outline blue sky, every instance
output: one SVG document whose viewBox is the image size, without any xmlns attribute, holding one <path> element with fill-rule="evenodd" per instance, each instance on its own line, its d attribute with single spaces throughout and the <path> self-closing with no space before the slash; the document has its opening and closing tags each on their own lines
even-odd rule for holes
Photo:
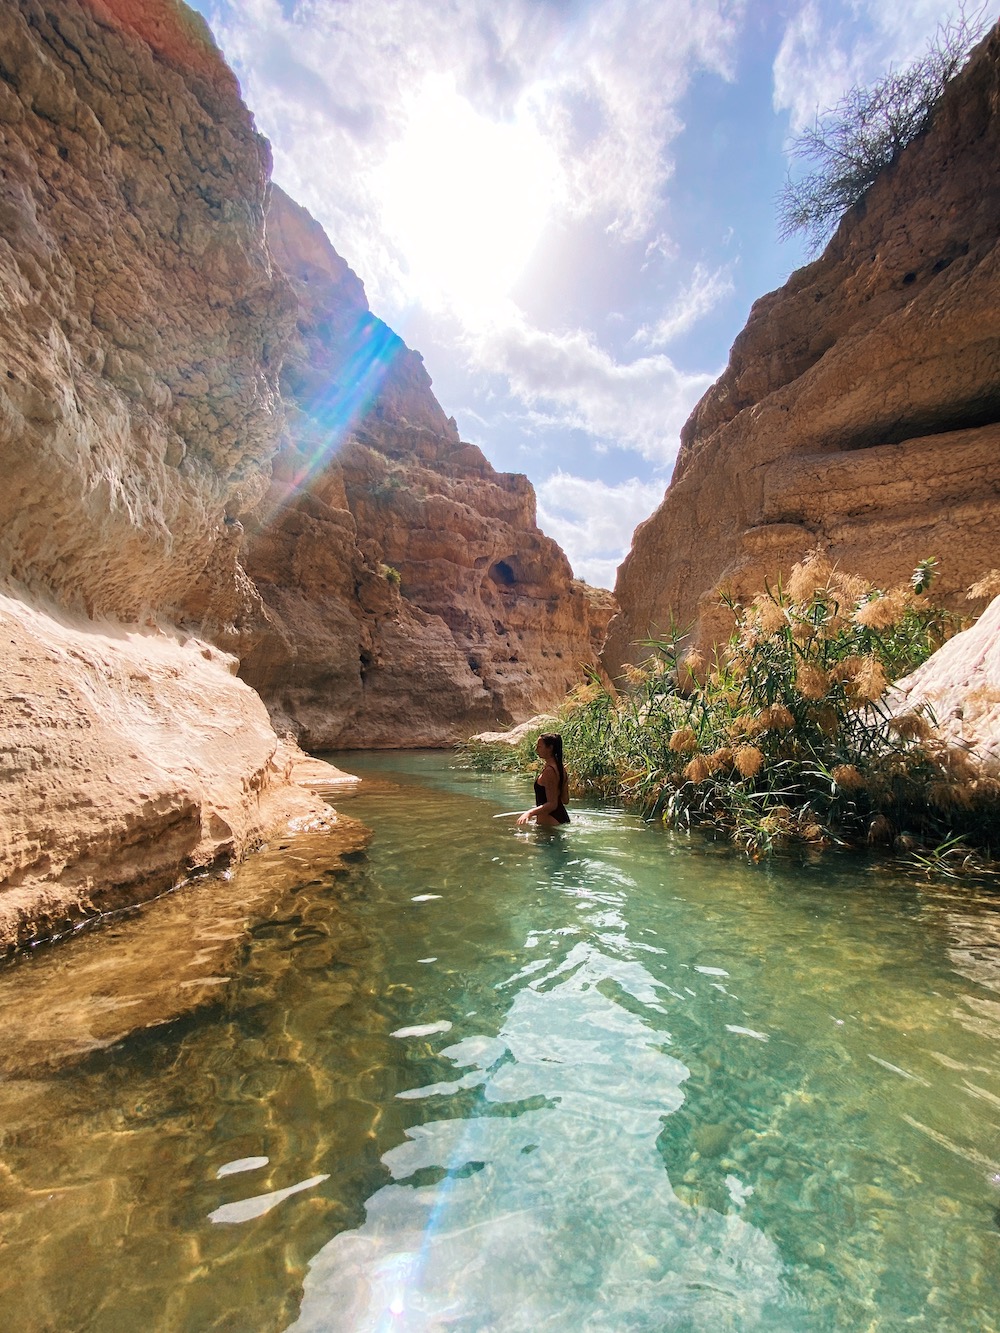
<svg viewBox="0 0 1000 1333">
<path fill-rule="evenodd" d="M 847 89 L 921 53 L 940 23 L 956 13 L 956 0 L 786 0 L 328 0 L 197 0 L 274 151 L 274 179 L 323 224 L 333 244 L 364 281 L 372 309 L 423 355 L 439 402 L 498 469 L 527 473 L 539 496 L 539 523 L 565 548 L 577 575 L 610 588 L 635 526 L 659 504 L 676 456 L 679 428 L 720 370 L 755 298 L 781 284 L 807 256 L 801 243 L 777 241 L 774 200 L 786 175 L 789 136 Z"/>
</svg>

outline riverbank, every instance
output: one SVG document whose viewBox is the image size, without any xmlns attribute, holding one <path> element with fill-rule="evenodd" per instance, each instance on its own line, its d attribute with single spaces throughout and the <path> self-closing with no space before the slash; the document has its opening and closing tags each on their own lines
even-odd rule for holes
<svg viewBox="0 0 1000 1333">
<path fill-rule="evenodd" d="M 984 866 L 1000 857 L 1000 599 L 996 599 L 971 627 L 927 599 L 935 561 L 922 562 L 907 585 L 882 590 L 815 553 L 744 605 L 722 591 L 718 610 L 733 626 L 728 642 L 710 662 L 682 637 L 649 642 L 643 666 L 628 669 L 619 691 L 597 678 L 569 696 L 556 714 L 504 736 L 494 733 L 472 738 L 466 749 L 471 763 L 482 770 L 535 768 L 534 741 L 542 730 L 561 731 L 575 793 L 620 801 L 648 818 L 679 826 L 699 824 L 721 831 L 754 858 L 792 844 L 880 847 L 906 855 Z M 981 588 L 995 579 L 996 571 L 969 592 L 984 601 Z"/>
<path fill-rule="evenodd" d="M 0 1079 L 55 1069 L 108 1048 L 141 1031 L 163 1027 L 202 1008 L 222 1005 L 252 924 L 281 913 L 281 903 L 296 886 L 309 883 L 334 887 L 348 865 L 362 856 L 373 834 L 362 822 L 332 811 L 324 827 L 288 829 L 251 857 L 232 869 L 204 874 L 141 906 L 103 914 L 85 931 L 71 931 L 53 943 L 22 951 L 0 967 Z M 309 761 L 314 783 L 329 766 Z"/>
</svg>

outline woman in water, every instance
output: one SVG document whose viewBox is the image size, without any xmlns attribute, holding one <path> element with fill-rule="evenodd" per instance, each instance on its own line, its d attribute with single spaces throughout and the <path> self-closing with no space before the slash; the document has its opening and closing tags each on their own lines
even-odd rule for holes
<svg viewBox="0 0 1000 1333">
<path fill-rule="evenodd" d="M 535 807 L 519 816 L 517 823 L 522 826 L 534 819 L 537 826 L 553 827 L 570 822 L 565 803 L 569 796 L 568 778 L 563 763 L 562 735 L 546 732 L 540 736 L 536 744 L 536 751 L 544 766 L 534 784 Z"/>
</svg>

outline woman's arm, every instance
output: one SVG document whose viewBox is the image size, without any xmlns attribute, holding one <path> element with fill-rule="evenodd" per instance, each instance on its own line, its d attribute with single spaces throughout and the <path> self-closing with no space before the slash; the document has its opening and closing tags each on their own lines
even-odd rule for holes
<svg viewBox="0 0 1000 1333">
<path fill-rule="evenodd" d="M 559 781 L 559 776 L 555 769 L 547 766 L 543 771 L 540 779 L 546 793 L 546 802 L 536 806 L 519 816 L 517 823 L 522 825 L 541 815 L 550 814 L 557 808 L 560 802 Z"/>
</svg>

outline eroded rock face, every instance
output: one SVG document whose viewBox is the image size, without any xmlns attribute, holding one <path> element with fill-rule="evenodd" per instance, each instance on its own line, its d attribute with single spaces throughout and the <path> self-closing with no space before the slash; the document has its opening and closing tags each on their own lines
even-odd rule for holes
<svg viewBox="0 0 1000 1333">
<path fill-rule="evenodd" d="M 242 856 L 271 830 L 290 821 L 317 829 L 334 826 L 337 817 L 325 802 L 294 782 L 295 753 L 278 744 L 261 699 L 234 676 L 236 661 L 210 645 L 73 618 L 0 595 L 4 701 L 0 717 L 0 784 L 4 813 L 0 829 L 0 955 L 19 944 L 58 933 L 100 911 L 153 897 L 195 868 Z"/>
<path fill-rule="evenodd" d="M 363 288 L 308 213 L 274 189 L 267 218 L 270 245 L 298 297 L 297 341 L 282 374 L 290 428 L 276 460 L 272 490 L 250 524 L 244 563 L 267 605 L 269 631 L 243 653 L 241 674 L 263 694 L 277 720 L 310 747 L 445 745 L 485 726 L 515 722 L 553 704 L 579 678 L 581 662 L 592 662 L 611 607 L 574 580 L 562 551 L 536 527 L 534 492 L 525 477 L 495 472 L 477 447 L 463 443 L 435 399 L 421 359 L 368 310 Z"/>
<path fill-rule="evenodd" d="M 748 596 L 819 544 L 841 566 L 886 586 L 900 582 L 926 556 L 940 559 L 937 593 L 957 606 L 966 587 L 994 564 L 1000 509 L 1000 121 L 1000 29 L 994 29 L 961 76 L 949 87 L 928 132 L 909 146 L 843 221 L 823 256 L 756 303 L 722 377 L 703 398 L 686 424 L 674 476 L 660 509 L 637 530 L 617 583 L 621 614 L 613 621 L 603 659 L 611 675 L 643 654 L 634 641 L 666 629 L 672 617 L 708 642 L 729 628 L 713 614 L 713 590 L 723 581 L 739 596 Z"/>
<path fill-rule="evenodd" d="M 259 600 L 237 563 L 240 513 L 264 493 L 281 417 L 276 373 L 291 324 L 291 292 L 267 251 L 263 220 L 270 156 L 200 18 L 168 0 L 12 1 L 0 7 L 0 533 L 0 943 L 0 950 L 63 927 L 102 908 L 146 898 L 197 866 L 241 854 L 287 817 L 334 818 L 320 798 L 300 792 L 261 702 L 234 674 L 235 663 L 204 642 L 187 642 L 175 625 L 193 621 L 237 640 Z"/>
<path fill-rule="evenodd" d="M 0 218 L 4 372 L 0 379 L 0 431 L 6 477 L 0 492 L 0 574 L 88 612 L 137 619 L 150 608 L 175 618 L 204 619 L 207 597 L 198 580 L 230 525 L 263 495 L 281 418 L 277 374 L 291 319 L 291 293 L 265 247 L 264 208 L 270 162 L 267 144 L 255 131 L 236 84 L 198 16 L 168 0 L 39 3 L 19 0 L 0 9 L 0 122 L 3 126 Z M 236 574 L 236 544 L 229 543 L 228 588 L 218 568 L 212 580 L 213 611 L 225 622 L 246 613 L 247 584 Z"/>
<path fill-rule="evenodd" d="M 909 676 L 899 682 L 890 693 L 888 705 L 895 714 L 920 711 L 934 719 L 936 733 L 946 744 L 967 754 L 981 771 L 991 777 L 1000 777 L 1000 598 L 996 598 L 971 628 L 954 636 Z"/>
</svg>

